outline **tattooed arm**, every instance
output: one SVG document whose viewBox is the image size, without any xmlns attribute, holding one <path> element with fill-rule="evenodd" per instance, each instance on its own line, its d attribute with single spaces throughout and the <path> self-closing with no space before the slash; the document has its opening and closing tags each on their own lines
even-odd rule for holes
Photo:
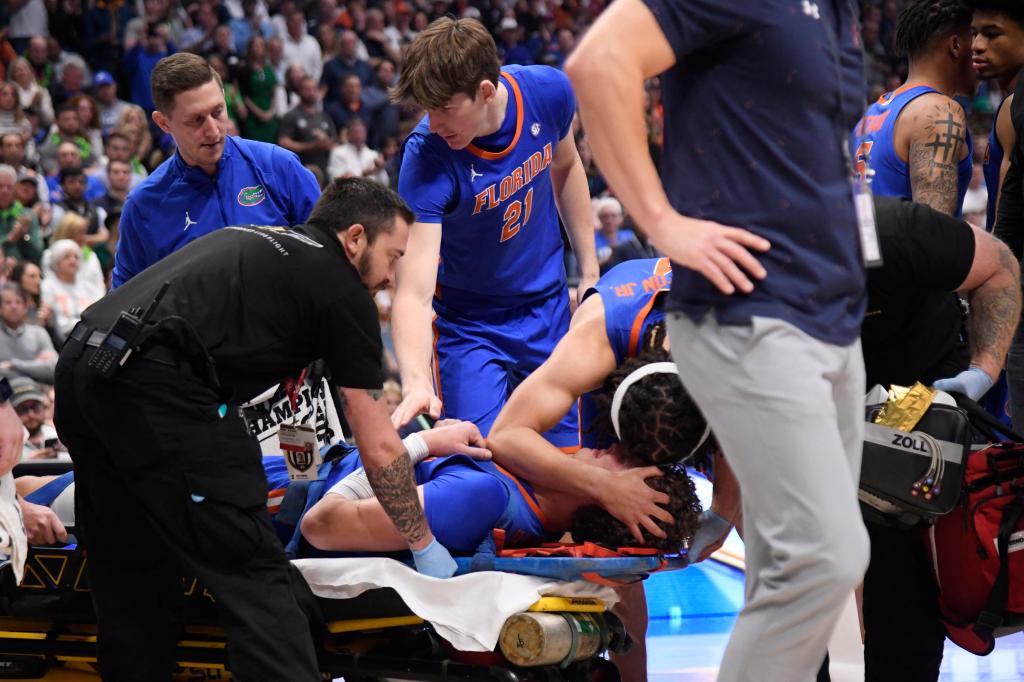
<svg viewBox="0 0 1024 682">
<path fill-rule="evenodd" d="M 962 106 L 944 96 L 932 93 L 920 97 L 907 106 L 900 118 L 901 123 L 906 117 L 908 141 L 907 158 L 913 201 L 924 204 L 949 215 L 956 214 L 958 199 L 958 165 L 967 152 L 966 141 L 966 121 Z"/>
<path fill-rule="evenodd" d="M 968 322 L 971 358 L 971 364 L 982 369 L 994 380 L 998 377 L 1016 328 L 1021 310 L 1021 292 L 1019 267 L 1009 248 L 998 239 L 976 227 L 972 227 L 975 237 L 975 256 L 970 272 L 957 291 L 967 294 L 970 302 L 970 316 Z"/>
<path fill-rule="evenodd" d="M 424 549 L 433 539 L 417 494 L 411 462 L 388 416 L 384 402 L 380 400 L 380 392 L 342 388 L 346 417 L 353 431 L 369 481 L 378 501 L 396 528 L 412 549 Z"/>
</svg>

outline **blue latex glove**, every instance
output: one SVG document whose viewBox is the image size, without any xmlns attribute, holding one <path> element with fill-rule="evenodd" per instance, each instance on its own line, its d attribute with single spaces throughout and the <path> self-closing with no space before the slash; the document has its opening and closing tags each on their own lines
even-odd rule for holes
<svg viewBox="0 0 1024 682">
<path fill-rule="evenodd" d="M 412 550 L 415 565 L 418 572 L 425 575 L 437 578 L 447 578 L 452 576 L 457 569 L 457 565 L 447 549 L 434 538 L 428 546 L 420 550 Z"/>
<path fill-rule="evenodd" d="M 732 524 L 723 517 L 709 509 L 704 511 L 699 517 L 699 525 L 688 549 L 687 555 L 688 563 L 693 564 L 699 561 L 701 555 L 707 547 L 724 538 L 732 528 Z"/>
<path fill-rule="evenodd" d="M 994 381 L 985 371 L 978 367 L 973 366 L 953 377 L 934 381 L 933 388 L 948 392 L 957 392 L 965 395 L 976 402 L 993 386 Z"/>
</svg>

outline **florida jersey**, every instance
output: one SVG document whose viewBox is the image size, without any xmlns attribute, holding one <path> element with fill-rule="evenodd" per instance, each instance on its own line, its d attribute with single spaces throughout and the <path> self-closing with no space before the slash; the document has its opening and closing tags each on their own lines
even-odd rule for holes
<svg viewBox="0 0 1024 682">
<path fill-rule="evenodd" d="M 664 319 L 663 294 L 670 290 L 672 275 L 671 263 L 667 258 L 627 261 L 613 268 L 598 280 L 597 284 L 587 293 L 587 297 L 595 294 L 601 298 L 604 309 L 606 334 L 618 366 L 628 358 L 638 355 L 645 337 L 653 325 Z M 588 447 L 607 445 L 606 434 L 600 434 L 593 427 L 598 414 L 589 393 L 582 401 L 583 444 Z"/>
<path fill-rule="evenodd" d="M 503 123 L 497 133 L 477 139 L 462 150 L 452 150 L 440 136 L 430 133 L 428 118 L 424 118 L 404 143 L 399 192 L 416 214 L 418 222 L 442 224 L 441 257 L 437 279 L 439 299 L 456 308 L 501 305 L 503 300 L 511 305 L 547 295 L 566 286 L 562 242 L 551 179 L 551 166 L 559 141 L 569 133 L 576 105 L 568 80 L 561 72 L 546 66 L 509 66 L 500 75 L 510 97 Z"/>
<path fill-rule="evenodd" d="M 912 200 L 912 189 L 908 162 L 901 159 L 894 146 L 894 133 L 896 122 L 901 112 L 911 101 L 925 94 L 938 91 L 928 86 L 908 84 L 880 97 L 878 101 L 871 105 L 854 129 L 850 145 L 850 151 L 857 175 L 862 178 L 870 170 L 869 180 L 872 191 L 875 195 L 901 197 L 907 200 Z M 973 146 L 970 132 L 967 128 L 964 132 L 968 151 L 967 155 L 958 162 L 958 195 L 955 215 L 961 215 L 964 198 L 972 175 L 973 165 Z M 953 127 L 958 125 L 950 120 L 948 134 L 959 134 Z M 947 144 L 940 139 L 936 139 L 935 144 Z M 952 149 L 947 152 L 951 154 L 959 151 Z"/>
</svg>

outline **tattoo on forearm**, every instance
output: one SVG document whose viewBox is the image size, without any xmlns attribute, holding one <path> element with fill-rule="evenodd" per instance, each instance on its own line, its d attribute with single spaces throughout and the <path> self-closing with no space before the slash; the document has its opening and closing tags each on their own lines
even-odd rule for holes
<svg viewBox="0 0 1024 682">
<path fill-rule="evenodd" d="M 986 356 L 997 366 L 1001 367 L 1016 329 L 1021 307 L 1021 289 L 1018 276 L 1014 276 L 1012 282 L 998 287 L 982 285 L 971 297 L 971 309 L 968 325 L 971 358 Z M 1000 265 L 1006 272 L 1017 273 L 1018 267 L 1009 249 L 1002 245 L 999 250 Z"/>
<path fill-rule="evenodd" d="M 386 466 L 378 468 L 366 467 L 366 474 L 379 502 L 394 524 L 401 535 L 411 544 L 425 537 L 428 531 L 428 526 L 418 497 L 410 460 L 406 454 L 402 454 Z"/>
<path fill-rule="evenodd" d="M 955 213 L 958 197 L 958 167 L 966 137 L 966 123 L 962 109 L 955 102 L 936 106 L 924 117 L 926 121 L 922 138 L 911 142 L 908 161 L 913 200 L 930 206 L 947 214 Z"/>
</svg>

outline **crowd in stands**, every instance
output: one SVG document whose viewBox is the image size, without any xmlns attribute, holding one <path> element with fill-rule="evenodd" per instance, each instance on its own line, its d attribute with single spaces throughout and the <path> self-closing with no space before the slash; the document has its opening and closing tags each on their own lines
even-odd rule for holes
<svg viewBox="0 0 1024 682">
<path fill-rule="evenodd" d="M 30 394 L 47 396 L 57 350 L 83 310 L 106 292 L 115 254 L 121 209 L 129 191 L 174 152 L 174 141 L 151 122 L 150 74 L 159 59 L 181 50 L 204 56 L 224 81 L 230 134 L 275 143 L 296 153 L 322 184 L 336 177 L 364 176 L 397 187 L 401 142 L 423 114 L 401 109 L 387 95 L 401 69 L 405 48 L 430 21 L 440 16 L 476 17 L 492 32 L 505 63 L 542 64 L 559 69 L 582 34 L 604 8 L 606 0 L 124 0 L 8 0 L 0 5 L 0 236 L 5 260 L 0 265 L 0 367 L 11 376 L 22 376 L 45 387 Z M 623 260 L 655 255 L 596 169 L 584 132 L 577 122 L 574 130 L 592 196 L 599 259 L 604 269 Z M 867 58 L 865 103 L 898 86 L 906 75 L 906 61 L 894 56 L 895 23 L 904 0 L 861 0 L 861 39 Z M 970 114 L 978 163 L 983 158 L 993 111 L 1003 95 L 984 83 L 975 99 L 963 102 Z M 660 158 L 663 112 L 658 78 L 647 82 L 645 102 L 651 155 Z M 964 209 L 967 219 L 984 224 L 984 182 L 979 171 Z M 385 329 L 390 313 L 387 293 L 378 297 Z"/>
</svg>

